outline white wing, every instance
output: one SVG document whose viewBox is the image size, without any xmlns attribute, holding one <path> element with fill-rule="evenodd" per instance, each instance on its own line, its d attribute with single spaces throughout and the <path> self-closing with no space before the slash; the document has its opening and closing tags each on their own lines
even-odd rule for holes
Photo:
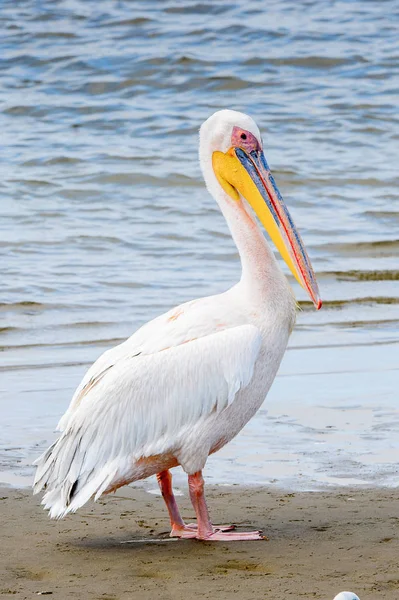
<svg viewBox="0 0 399 600">
<path fill-rule="evenodd" d="M 247 323 L 246 317 L 231 302 L 232 289 L 225 293 L 187 302 L 161 315 L 145 324 L 124 342 L 108 350 L 101 355 L 88 370 L 75 392 L 68 409 L 58 424 L 57 430 L 63 431 L 75 409 L 79 406 L 81 400 L 90 389 L 98 383 L 111 367 L 115 366 L 119 361 L 141 355 L 153 354 L 174 347 L 228 328 Z"/>
<path fill-rule="evenodd" d="M 251 380 L 261 341 L 260 330 L 249 324 L 235 327 L 148 355 L 126 356 L 105 367 L 91 384 L 87 384 L 84 392 L 64 423 L 65 428 L 60 438 L 38 461 L 34 492 L 47 488 L 44 501 L 52 516 L 61 516 L 80 507 L 93 495 L 98 498 L 112 482 L 120 478 L 131 469 L 132 462 L 145 457 L 178 451 L 199 423 L 224 410 L 233 400 L 238 390 L 247 386 Z"/>
</svg>

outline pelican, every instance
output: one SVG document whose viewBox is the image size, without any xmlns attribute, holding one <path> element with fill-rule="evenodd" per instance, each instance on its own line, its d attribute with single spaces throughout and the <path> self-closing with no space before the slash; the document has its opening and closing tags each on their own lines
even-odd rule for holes
<svg viewBox="0 0 399 600">
<path fill-rule="evenodd" d="M 360 600 L 360 599 L 356 594 L 352 592 L 344 591 L 345 592 L 340 592 L 339 594 L 335 596 L 334 600 Z"/>
<path fill-rule="evenodd" d="M 276 375 L 295 321 L 296 303 L 292 290 L 257 222 L 254 213 L 267 231 L 295 278 L 308 293 L 317 309 L 322 306 L 315 276 L 304 245 L 277 187 L 264 156 L 261 135 L 253 119 L 245 114 L 230 110 L 222 110 L 213 114 L 200 128 L 199 158 L 207 189 L 216 200 L 227 222 L 241 259 L 242 273 L 240 282 L 224 293 L 187 302 L 145 324 L 124 342 L 101 355 L 84 376 L 57 428 L 61 433 L 56 442 L 38 459 L 33 493 L 46 490 L 42 502 L 52 518 L 60 518 L 84 505 L 91 498 L 96 499 L 126 484 L 156 475 L 171 521 L 171 536 L 214 541 L 247 540 L 263 539 L 261 532 L 235 532 L 233 526 L 214 527 L 211 522 L 204 494 L 203 470 L 208 456 L 221 448 L 237 435 L 262 404 Z M 170 469 L 180 465 L 187 475 L 190 498 L 196 514 L 197 524 L 185 524 L 179 512 L 173 492 Z"/>
</svg>

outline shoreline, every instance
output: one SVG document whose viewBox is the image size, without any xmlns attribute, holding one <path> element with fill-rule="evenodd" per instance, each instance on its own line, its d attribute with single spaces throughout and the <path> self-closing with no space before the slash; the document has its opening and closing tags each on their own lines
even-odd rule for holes
<svg viewBox="0 0 399 600">
<path fill-rule="evenodd" d="M 0 597 L 24 599 L 45 591 L 55 598 L 118 600 L 137 598 L 141 600 L 212 598 L 249 600 L 255 598 L 290 597 L 332 600 L 338 592 L 347 589 L 356 592 L 362 600 L 396 600 L 399 596 L 399 524 L 397 491 L 390 489 L 340 488 L 323 492 L 289 492 L 268 487 L 208 486 L 207 497 L 214 523 L 235 523 L 239 529 L 262 529 L 269 541 L 220 543 L 189 540 L 170 540 L 167 514 L 161 497 L 137 487 L 125 487 L 95 503 L 91 502 L 77 512 L 61 521 L 52 521 L 40 505 L 40 497 L 33 497 L 29 490 L 1 486 L 2 542 L 0 546 Z M 186 492 L 177 498 L 185 519 L 193 521 L 193 511 Z"/>
</svg>

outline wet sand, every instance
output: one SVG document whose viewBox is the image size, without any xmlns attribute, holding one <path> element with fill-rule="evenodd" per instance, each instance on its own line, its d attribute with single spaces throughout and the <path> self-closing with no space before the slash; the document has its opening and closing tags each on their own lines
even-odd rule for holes
<svg viewBox="0 0 399 600">
<path fill-rule="evenodd" d="M 41 592 L 58 599 L 70 598 L 108 600 L 137 598 L 141 600 L 212 598 L 220 600 L 238 598 L 245 600 L 264 598 L 310 598 L 331 600 L 338 591 L 348 589 L 356 592 L 362 600 L 397 600 L 399 596 L 399 521 L 397 492 L 390 490 L 343 490 L 291 494 L 263 488 L 208 488 L 208 498 L 214 522 L 236 523 L 240 529 L 260 527 L 270 540 L 257 542 L 206 543 L 190 540 L 168 541 L 168 521 L 162 499 L 140 489 L 127 487 L 95 504 L 91 503 L 62 521 L 51 521 L 28 490 L 0 489 L 1 520 L 0 571 L 0 598 L 31 598 Z M 178 498 L 184 517 L 191 522 L 194 513 L 186 496 Z M 136 543 L 122 543 L 133 539 Z"/>
</svg>

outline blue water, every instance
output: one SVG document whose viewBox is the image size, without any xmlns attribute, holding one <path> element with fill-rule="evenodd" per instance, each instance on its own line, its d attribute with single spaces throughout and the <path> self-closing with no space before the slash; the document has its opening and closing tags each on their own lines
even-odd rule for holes
<svg viewBox="0 0 399 600">
<path fill-rule="evenodd" d="M 239 278 L 239 261 L 221 214 L 204 188 L 197 160 L 197 131 L 202 121 L 218 108 L 230 107 L 252 114 L 263 132 L 266 157 L 307 246 L 318 277 L 325 305 L 318 314 L 293 282 L 303 308 L 281 369 L 264 407 L 236 440 L 208 461 L 208 480 L 225 483 L 270 483 L 295 489 L 316 489 L 340 484 L 396 485 L 399 454 L 399 217 L 397 160 L 398 148 L 398 90 L 397 1 L 353 2 L 312 1 L 308 2 L 216 2 L 28 1 L 9 1 L 1 3 L 0 75 L 1 176 L 0 181 L 0 411 L 0 482 L 28 485 L 32 474 L 31 462 L 54 437 L 53 429 L 86 369 L 101 352 L 129 336 L 140 324 L 182 301 L 226 289 Z"/>
</svg>

